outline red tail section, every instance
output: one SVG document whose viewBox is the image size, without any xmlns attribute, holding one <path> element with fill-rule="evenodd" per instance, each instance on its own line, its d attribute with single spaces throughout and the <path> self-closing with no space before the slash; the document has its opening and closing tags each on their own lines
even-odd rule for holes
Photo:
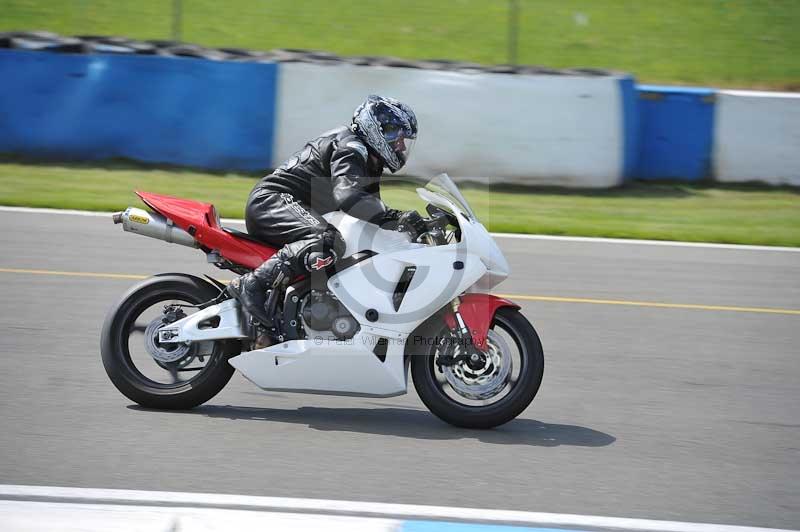
<svg viewBox="0 0 800 532">
<path fill-rule="evenodd" d="M 235 263 L 251 269 L 255 268 L 274 254 L 276 249 L 251 239 L 227 232 L 219 225 L 215 208 L 212 204 L 145 192 L 137 191 L 136 194 L 151 208 L 173 221 L 175 225 L 186 231 L 196 239 L 204 249 L 218 251 L 221 256 Z"/>
</svg>

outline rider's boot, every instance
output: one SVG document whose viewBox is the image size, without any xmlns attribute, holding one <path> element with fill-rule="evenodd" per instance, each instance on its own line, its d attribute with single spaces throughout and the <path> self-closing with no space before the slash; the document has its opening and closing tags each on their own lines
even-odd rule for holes
<svg viewBox="0 0 800 532">
<path fill-rule="evenodd" d="M 231 281 L 227 287 L 227 293 L 239 301 L 245 311 L 257 321 L 264 325 L 270 325 L 272 317 L 267 315 L 265 306 L 267 299 L 267 291 L 272 289 L 278 277 L 284 270 L 286 259 L 281 250 L 253 271 Z"/>
<path fill-rule="evenodd" d="M 255 270 L 232 281 L 227 288 L 228 294 L 237 299 L 245 310 L 256 320 L 267 326 L 271 325 L 272 317 L 266 312 L 267 291 L 275 289 L 283 282 L 287 282 L 297 275 L 317 272 L 333 265 L 345 249 L 345 244 L 338 232 L 334 229 L 330 229 L 317 236 L 287 244 Z"/>
</svg>

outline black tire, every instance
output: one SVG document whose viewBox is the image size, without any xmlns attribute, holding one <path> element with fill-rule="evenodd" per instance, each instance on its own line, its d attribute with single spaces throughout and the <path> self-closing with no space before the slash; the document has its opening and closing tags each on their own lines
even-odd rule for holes
<svg viewBox="0 0 800 532">
<path fill-rule="evenodd" d="M 240 352 L 240 342 L 233 340 L 217 341 L 207 364 L 194 380 L 168 385 L 158 383 L 147 378 L 135 367 L 130 357 L 128 342 L 130 326 L 144 310 L 162 301 L 177 299 L 197 304 L 211 300 L 219 294 L 219 290 L 205 280 L 192 276 L 180 274 L 169 274 L 150 278 L 131 288 L 109 312 L 104 323 L 101 340 L 101 354 L 104 367 L 112 382 L 123 395 L 142 406 L 150 408 L 174 410 L 191 409 L 208 401 L 224 388 L 235 370 L 227 360 Z"/>
<path fill-rule="evenodd" d="M 459 427 L 478 429 L 489 429 L 511 421 L 526 409 L 538 392 L 543 377 L 544 363 L 543 349 L 539 338 L 533 326 L 517 309 L 510 307 L 502 307 L 497 310 L 492 327 L 499 325 L 512 336 L 519 350 L 522 362 L 517 382 L 509 392 L 495 403 L 484 406 L 471 406 L 458 403 L 446 394 L 437 383 L 435 373 L 434 356 L 437 346 L 432 344 L 425 355 L 411 356 L 411 372 L 415 388 L 422 401 L 431 412 L 444 421 Z M 438 333 L 443 330 L 437 327 Z"/>
</svg>

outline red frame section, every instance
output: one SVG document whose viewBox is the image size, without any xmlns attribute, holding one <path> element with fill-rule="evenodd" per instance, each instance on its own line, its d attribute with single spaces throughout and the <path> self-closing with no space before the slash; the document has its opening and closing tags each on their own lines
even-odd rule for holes
<svg viewBox="0 0 800 532">
<path fill-rule="evenodd" d="M 136 191 L 137 195 L 151 208 L 173 221 L 175 225 L 188 232 L 205 248 L 218 251 L 220 255 L 234 263 L 251 269 L 255 269 L 276 252 L 275 248 L 249 240 L 240 238 L 223 230 L 218 224 L 216 210 L 212 204 L 141 191 Z"/>
<path fill-rule="evenodd" d="M 480 351 L 485 351 L 487 347 L 487 335 L 497 309 L 503 307 L 511 307 L 519 309 L 518 305 L 509 300 L 490 294 L 467 293 L 461 296 L 461 302 L 459 308 L 459 312 L 472 337 L 473 343 Z M 457 325 L 454 314 L 450 310 L 444 317 L 447 325 L 453 330 Z"/>
</svg>

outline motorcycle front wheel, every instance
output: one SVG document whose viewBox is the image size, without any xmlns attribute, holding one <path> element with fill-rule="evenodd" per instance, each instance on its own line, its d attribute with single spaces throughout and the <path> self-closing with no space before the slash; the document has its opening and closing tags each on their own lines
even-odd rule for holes
<svg viewBox="0 0 800 532">
<path fill-rule="evenodd" d="M 429 410 L 439 418 L 458 427 L 484 429 L 496 427 L 514 419 L 531 403 L 538 391 L 543 377 L 544 359 L 541 342 L 533 326 L 516 308 L 502 307 L 495 314 L 487 339 L 488 348 L 479 362 L 470 364 L 462 359 L 454 365 L 442 364 L 445 355 L 457 356 L 464 350 L 446 326 L 430 329 L 437 332 L 426 341 L 427 352 L 411 354 L 411 372 L 415 388 L 420 398 Z"/>
<path fill-rule="evenodd" d="M 118 304 L 109 311 L 102 330 L 101 351 L 103 365 L 112 382 L 123 395 L 142 406 L 150 408 L 176 410 L 191 409 L 209 400 L 222 390 L 235 370 L 227 361 L 240 352 L 240 343 L 234 340 L 197 342 L 190 345 L 176 344 L 159 344 L 158 329 L 171 321 L 175 321 L 198 310 L 198 306 L 219 296 L 219 290 L 209 283 L 194 276 L 170 274 L 150 278 L 131 288 Z"/>
</svg>

